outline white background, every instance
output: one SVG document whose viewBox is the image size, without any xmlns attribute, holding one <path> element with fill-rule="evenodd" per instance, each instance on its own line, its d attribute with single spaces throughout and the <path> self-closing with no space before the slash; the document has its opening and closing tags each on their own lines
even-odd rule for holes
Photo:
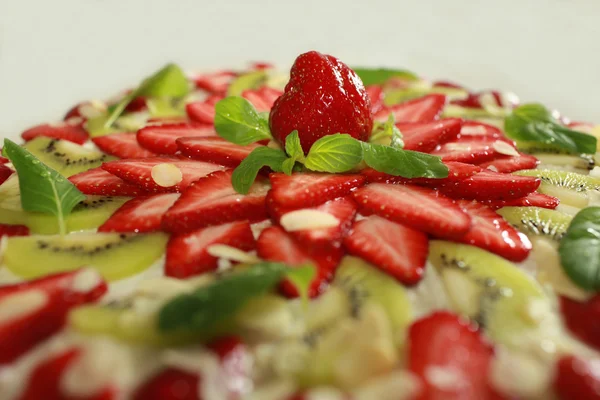
<svg viewBox="0 0 600 400">
<path fill-rule="evenodd" d="M 247 60 L 269 60 L 287 67 L 299 53 L 312 49 L 332 54 L 353 65 L 406 67 L 432 78 L 451 78 L 474 88 L 498 87 L 515 91 L 525 100 L 537 100 L 559 109 L 572 118 L 600 121 L 600 0 L 507 0 L 369 1 L 343 0 L 278 1 L 258 0 L 233 1 L 175 0 L 0 0 L 0 136 L 14 136 L 30 124 L 57 119 L 76 101 L 89 98 L 104 98 L 125 86 L 134 84 L 170 60 L 189 68 L 243 66 Z"/>
</svg>

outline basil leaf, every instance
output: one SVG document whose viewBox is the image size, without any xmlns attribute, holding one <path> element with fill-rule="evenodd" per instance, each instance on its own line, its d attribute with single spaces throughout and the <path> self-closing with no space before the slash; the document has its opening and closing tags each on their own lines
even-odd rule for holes
<svg viewBox="0 0 600 400">
<path fill-rule="evenodd" d="M 256 179 L 258 172 L 265 166 L 270 167 L 273 171 L 282 172 L 282 165 L 287 159 L 286 154 L 281 150 L 263 146 L 255 149 L 246 157 L 234 171 L 232 175 L 232 186 L 238 193 L 245 194 L 249 192 L 251 186 Z"/>
<path fill-rule="evenodd" d="M 362 143 L 363 148 L 364 160 L 367 165 L 380 172 L 383 172 L 391 175 L 409 178 L 423 177 L 428 178 L 444 178 L 448 176 L 448 168 L 444 165 L 439 157 L 419 152 L 399 149 L 388 146 L 377 144 Z"/>
<path fill-rule="evenodd" d="M 326 172 L 334 173 L 349 171 L 358 165 L 362 160 L 362 151 L 361 142 L 346 134 L 339 134 L 327 135 L 317 140 L 312 146 L 304 162 L 305 167 L 313 171 Z"/>
<path fill-rule="evenodd" d="M 231 82 L 227 90 L 227 96 L 241 96 L 244 91 L 250 89 L 256 89 L 263 85 L 267 80 L 268 75 L 266 70 L 257 70 L 239 76 Z"/>
<path fill-rule="evenodd" d="M 232 96 L 224 99 L 218 102 L 215 107 L 215 116 L 214 123 L 217 133 L 223 138 L 233 143 L 241 145 L 247 145 L 258 141 L 272 139 L 267 119 L 260 115 L 249 101 L 241 97 Z"/>
<path fill-rule="evenodd" d="M 594 136 L 572 130 L 561 125 L 554 119 L 549 111 L 542 104 L 525 104 L 514 109 L 511 114 L 505 118 L 505 129 L 507 136 L 516 140 L 534 142 L 553 145 L 576 154 L 594 154 L 596 151 L 596 144 L 597 140 Z"/>
<path fill-rule="evenodd" d="M 286 152 L 290 158 L 284 161 L 282 168 L 283 172 L 290 176 L 297 161 L 303 163 L 305 159 L 304 151 L 303 151 L 297 130 L 292 131 L 286 138 L 285 148 Z"/>
<path fill-rule="evenodd" d="M 373 132 L 370 138 L 370 142 L 374 143 L 385 144 L 389 142 L 391 147 L 400 148 L 404 148 L 404 143 L 402 138 L 402 134 L 395 124 L 395 117 L 391 112 L 386 122 L 385 123 L 377 122 L 376 120 L 374 127 Z"/>
<path fill-rule="evenodd" d="M 13 164 L 18 174 L 22 208 L 26 211 L 38 212 L 55 215 L 58 221 L 59 231 L 62 236 L 66 233 L 65 219 L 75 206 L 87 198 L 73 184 L 58 172 L 39 161 L 35 156 L 25 149 L 8 139 L 5 139 L 3 151 Z"/>
<path fill-rule="evenodd" d="M 200 332 L 209 330 L 219 323 L 230 317 L 252 298 L 267 292 L 278 284 L 290 269 L 285 264 L 265 262 L 235 272 L 220 279 L 211 284 L 200 288 L 191 293 L 180 295 L 171 300 L 162 307 L 158 315 L 158 327 L 160 331 L 165 332 L 179 330 L 187 330 Z"/>
<path fill-rule="evenodd" d="M 180 68 L 174 64 L 168 64 L 152 75 L 144 80 L 138 87 L 123 98 L 112 110 L 109 114 L 105 123 L 105 127 L 109 128 L 123 112 L 129 103 L 138 96 L 157 97 L 170 97 L 175 98 L 182 97 L 188 94 L 190 90 L 190 85 L 188 79 Z"/>
<path fill-rule="evenodd" d="M 382 68 L 352 68 L 360 78 L 365 86 L 382 84 L 386 83 L 389 79 L 394 77 L 412 81 L 418 80 L 418 76 L 414 73 L 407 70 L 390 69 Z"/>
<path fill-rule="evenodd" d="M 600 207 L 587 207 L 579 212 L 572 220 L 569 227 L 561 240 L 559 247 L 559 253 L 562 267 L 566 274 L 575 284 L 583 289 L 593 291 L 600 291 Z"/>
</svg>

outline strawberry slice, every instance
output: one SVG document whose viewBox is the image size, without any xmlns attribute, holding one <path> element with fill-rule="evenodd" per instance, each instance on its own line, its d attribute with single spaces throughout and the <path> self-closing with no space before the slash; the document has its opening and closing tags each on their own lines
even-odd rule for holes
<svg viewBox="0 0 600 400">
<path fill-rule="evenodd" d="M 371 214 L 376 214 L 390 220 L 404 225 L 439 237 L 452 238 L 460 238 L 470 229 L 471 218 L 457 205 L 453 201 L 436 191 L 412 185 L 372 183 L 362 188 L 357 189 L 353 194 L 354 198 L 359 206 L 360 212 L 366 215 Z"/>
<path fill-rule="evenodd" d="M 96 146 L 106 153 L 121 158 L 144 158 L 157 156 L 158 155 L 140 146 L 135 133 L 126 133 L 119 133 L 92 138 L 92 140 Z"/>
<path fill-rule="evenodd" d="M 438 81 L 436 81 L 431 84 L 435 87 L 442 87 L 458 89 L 462 89 L 466 90 L 467 89 L 463 86 L 454 82 L 442 80 Z"/>
<path fill-rule="evenodd" d="M 179 197 L 179 193 L 167 193 L 150 196 L 144 196 L 135 198 L 128 201 L 124 204 L 105 222 L 98 228 L 98 232 L 121 232 L 125 233 L 130 232 L 140 233 L 157 231 L 161 229 L 161 223 L 163 216 Z"/>
<path fill-rule="evenodd" d="M 14 172 L 12 169 L 7 166 L 3 164 L 0 164 L 0 184 L 4 183 Z M 5 162 L 9 162 L 8 158 Z"/>
<path fill-rule="evenodd" d="M 587 360 L 573 356 L 564 356 L 557 363 L 556 373 L 553 385 L 554 389 L 561 400 L 600 400 L 600 392 L 598 389 L 600 386 L 600 359 L 595 359 Z M 583 318 L 589 318 L 588 315 Z"/>
<path fill-rule="evenodd" d="M 199 396 L 199 390 L 200 380 L 199 375 L 177 369 L 171 368 L 162 371 L 153 376 L 149 380 L 136 390 L 132 398 L 134 400 L 201 400 Z"/>
<path fill-rule="evenodd" d="M 384 108 L 384 95 L 383 88 L 379 85 L 372 85 L 365 88 L 368 95 L 370 99 L 371 105 L 371 111 L 374 116 L 376 114 Z"/>
<path fill-rule="evenodd" d="M 224 385 L 227 389 L 231 399 L 243 399 L 248 393 L 249 387 L 251 387 L 251 379 L 253 368 L 250 350 L 242 341 L 240 337 L 234 336 L 223 336 L 208 343 L 207 347 L 218 356 L 222 367 L 222 372 L 225 380 Z M 244 384 L 250 383 L 250 386 Z"/>
<path fill-rule="evenodd" d="M 505 173 L 510 173 L 521 170 L 528 169 L 535 169 L 539 163 L 539 161 L 535 156 L 527 154 L 521 153 L 517 156 L 513 156 L 505 155 L 499 156 L 492 160 L 479 164 L 481 167 L 489 169 L 496 172 Z"/>
<path fill-rule="evenodd" d="M 294 209 L 318 205 L 330 200 L 348 195 L 355 189 L 363 185 L 365 179 L 362 175 L 350 174 L 346 175 L 338 174 L 310 173 L 295 173 L 290 176 L 282 173 L 271 173 L 270 178 L 272 188 L 272 197 L 274 202 L 279 205 Z"/>
<path fill-rule="evenodd" d="M 215 164 L 189 160 L 172 157 L 152 157 L 154 158 L 132 159 L 125 159 L 104 163 L 101 167 L 105 170 L 129 183 L 139 186 L 148 192 L 170 192 L 183 191 L 193 182 L 214 172 L 224 168 Z M 159 185 L 152 176 L 152 168 L 160 164 L 174 164 L 181 172 L 182 176 L 182 180 L 173 186 L 165 187 Z"/>
<path fill-rule="evenodd" d="M 568 329 L 579 339 L 596 349 L 600 350 L 600 295 L 596 295 L 584 302 L 576 301 L 563 296 L 560 297 L 560 307 L 563 318 Z"/>
<path fill-rule="evenodd" d="M 328 213 L 336 217 L 340 222 L 339 226 L 327 228 L 299 230 L 290 233 L 298 242 L 313 247 L 321 247 L 332 246 L 339 247 L 342 239 L 346 236 L 350 229 L 356 215 L 357 207 L 356 203 L 349 197 L 345 197 L 329 201 L 315 207 L 310 207 L 312 209 Z M 271 217 L 278 225 L 281 216 L 294 210 L 285 207 L 279 206 L 272 200 L 271 192 L 266 197 L 267 208 Z"/>
<path fill-rule="evenodd" d="M 137 140 L 141 146 L 158 154 L 174 154 L 179 150 L 176 141 L 178 138 L 189 137 L 216 137 L 216 132 L 212 126 L 183 123 L 152 125 L 144 127 L 137 132 Z"/>
<path fill-rule="evenodd" d="M 0 224 L 0 237 L 5 236 L 28 236 L 29 234 L 29 228 L 26 226 L 22 225 L 18 225 Z"/>
<path fill-rule="evenodd" d="M 147 194 L 147 191 L 139 187 L 126 182 L 99 167 L 71 176 L 68 179 L 83 193 L 89 195 L 125 196 L 135 196 Z"/>
<path fill-rule="evenodd" d="M 197 181 L 194 185 L 187 189 L 163 217 L 163 227 L 167 230 L 173 232 L 185 232 L 211 225 L 217 225 L 233 221 L 246 220 L 253 222 L 261 221 L 267 218 L 267 213 L 265 203 L 265 196 L 269 189 L 268 181 L 261 179 L 256 180 L 252 186 L 248 194 L 244 195 L 235 191 L 231 184 L 232 169 L 213 173 Z"/>
<path fill-rule="evenodd" d="M 37 344 L 57 332 L 64 326 L 69 311 L 74 307 L 100 298 L 107 290 L 107 286 L 95 270 L 83 269 L 49 276 L 33 281 L 0 287 L 0 310 L 4 318 L 0 322 L 0 365 L 9 363 L 32 348 Z"/>
<path fill-rule="evenodd" d="M 428 238 L 424 233 L 374 215 L 355 223 L 351 234 L 344 239 L 344 245 L 349 253 L 364 259 L 404 284 L 411 285 L 417 283 L 421 278 L 423 274 L 428 251 Z M 402 243 L 401 247 L 397 243 Z"/>
<path fill-rule="evenodd" d="M 505 136 L 500 129 L 492 125 L 486 124 L 481 122 L 469 120 L 465 120 L 461 128 L 460 135 L 462 138 L 473 137 L 480 137 L 501 138 Z"/>
<path fill-rule="evenodd" d="M 255 90 L 246 90 L 242 93 L 242 97 L 246 98 L 247 100 L 251 102 L 258 112 L 267 112 L 271 110 L 276 99 L 284 93 L 279 90 L 265 86 Z"/>
<path fill-rule="evenodd" d="M 186 112 L 190 120 L 198 123 L 207 124 L 212 126 L 214 122 L 215 110 L 215 104 L 224 97 L 220 95 L 216 95 L 210 97 L 203 101 L 191 102 L 186 105 Z"/>
<path fill-rule="evenodd" d="M 525 196 L 520 198 L 505 200 L 486 200 L 488 201 L 478 200 L 482 203 L 495 210 L 507 206 L 526 206 L 539 207 L 551 209 L 555 209 L 560 203 L 560 199 L 537 192 L 533 192 Z"/>
<path fill-rule="evenodd" d="M 62 122 L 55 124 L 41 124 L 28 129 L 21 134 L 22 137 L 26 142 L 40 136 L 70 141 L 79 144 L 83 144 L 88 140 L 89 134 L 78 124 L 73 124 L 69 122 Z"/>
<path fill-rule="evenodd" d="M 423 385 L 419 400 L 443 399 L 448 400 L 481 400 L 490 399 L 492 392 L 488 379 L 488 375 L 493 354 L 493 348 L 484 341 L 477 328 L 458 316 L 444 311 L 439 311 L 417 321 L 410 327 L 408 335 L 409 339 L 408 364 L 409 369 L 421 379 Z"/>
<path fill-rule="evenodd" d="M 234 71 L 220 71 L 212 73 L 200 75 L 193 79 L 197 88 L 206 90 L 211 93 L 224 94 L 230 84 L 237 75 Z"/>
<path fill-rule="evenodd" d="M 444 162 L 449 161 L 456 161 L 465 163 L 478 164 L 491 160 L 503 154 L 496 151 L 495 146 L 498 146 L 498 141 L 512 145 L 515 144 L 506 138 L 496 138 L 484 136 L 470 136 L 466 137 L 461 137 L 455 141 L 443 144 L 430 153 L 441 157 Z"/>
<path fill-rule="evenodd" d="M 462 200 L 459 204 L 471 217 L 472 221 L 471 228 L 459 241 L 468 244 L 487 250 L 511 261 L 520 262 L 526 259 L 532 249 L 532 245 L 527 236 L 515 229 L 498 214 L 490 208 L 484 205 L 475 202 Z"/>
<path fill-rule="evenodd" d="M 470 164 L 449 161 L 444 163 L 448 168 L 448 177 L 439 179 L 421 178 L 414 178 L 410 179 L 406 178 L 389 175 L 375 170 L 371 168 L 362 169 L 361 174 L 365 176 L 368 182 L 404 183 L 410 183 L 432 187 L 437 187 L 443 184 L 455 182 L 468 178 L 483 170 L 481 167 Z"/>
<path fill-rule="evenodd" d="M 514 199 L 524 197 L 538 189 L 541 182 L 539 178 L 497 173 L 492 171 L 487 170 L 478 173 L 466 179 L 456 182 L 440 186 L 440 191 L 453 198 L 492 200 L 501 200 Z"/>
<path fill-rule="evenodd" d="M 175 235 L 171 237 L 168 243 L 166 252 L 165 275 L 182 279 L 216 269 L 218 265 L 218 259 L 208 253 L 208 247 L 215 244 L 222 244 L 238 248 L 245 251 L 255 250 L 255 240 L 250 225 L 247 221 L 241 221 L 199 229 L 185 234 Z"/>
<path fill-rule="evenodd" d="M 235 168 L 256 148 L 261 147 L 261 145 L 256 143 L 244 146 L 235 144 L 219 137 L 192 137 L 177 139 L 177 145 L 182 154 L 193 159 L 217 164 L 229 167 Z"/>
<path fill-rule="evenodd" d="M 377 120 L 386 121 L 391 112 L 394 116 L 396 122 L 428 122 L 438 119 L 446 103 L 446 99 L 445 95 L 439 94 L 431 94 L 425 96 L 385 108 L 384 108 L 373 117 Z"/>
<path fill-rule="evenodd" d="M 462 124 L 462 120 L 457 118 L 448 118 L 437 121 L 422 123 L 398 123 L 396 125 L 403 135 L 404 147 L 407 150 L 412 150 L 427 153 L 434 150 L 439 144 L 445 143 L 453 140 L 457 138 L 460 132 Z"/>
<path fill-rule="evenodd" d="M 343 251 L 339 248 L 331 246 L 329 248 L 319 249 L 309 248 L 300 244 L 288 233 L 278 226 L 272 226 L 263 230 L 260 235 L 257 242 L 257 253 L 262 259 L 284 263 L 290 266 L 298 266 L 310 263 L 316 266 L 317 272 L 310 285 L 309 290 L 309 297 L 317 297 L 326 288 L 328 283 L 332 278 L 337 267 L 343 255 Z M 297 297 L 299 294 L 295 286 L 286 280 L 281 283 L 281 289 L 284 294 L 289 297 Z"/>
</svg>

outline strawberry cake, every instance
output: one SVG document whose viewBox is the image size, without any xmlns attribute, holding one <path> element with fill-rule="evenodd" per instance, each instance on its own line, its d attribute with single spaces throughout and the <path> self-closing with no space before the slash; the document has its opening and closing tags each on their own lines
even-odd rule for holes
<svg viewBox="0 0 600 400">
<path fill-rule="evenodd" d="M 171 63 L 108 101 L 83 101 L 68 111 L 61 122 L 40 124 L 23 131 L 19 144 L 5 138 L 0 161 L 0 400 L 413 400 L 600 399 L 600 189 L 600 167 L 595 166 L 600 126 L 574 121 L 538 103 L 520 104 L 515 95 L 495 90 L 473 91 L 453 82 L 428 80 L 406 70 L 350 67 L 334 57 L 313 51 L 298 55 L 288 75 L 263 62 L 244 69 L 192 74 Z"/>
</svg>

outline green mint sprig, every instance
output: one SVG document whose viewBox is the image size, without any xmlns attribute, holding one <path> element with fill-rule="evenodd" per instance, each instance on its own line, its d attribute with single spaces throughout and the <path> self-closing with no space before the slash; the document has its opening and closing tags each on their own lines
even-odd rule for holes
<svg viewBox="0 0 600 400">
<path fill-rule="evenodd" d="M 66 226 L 65 219 L 71 212 L 75 206 L 86 198 L 73 184 L 58 172 L 44 164 L 27 150 L 8 139 L 4 139 L 3 154 L 10 159 L 16 170 L 19 178 L 20 195 L 22 208 L 26 211 L 38 212 L 55 215 L 58 221 L 60 235 L 66 234 Z"/>
<path fill-rule="evenodd" d="M 542 104 L 525 104 L 514 109 L 511 114 L 506 117 L 504 126 L 507 136 L 516 140 L 533 142 L 553 145 L 575 154 L 594 154 L 596 151 L 597 140 L 594 136 L 572 130 L 559 124 L 547 109 Z"/>
<path fill-rule="evenodd" d="M 218 102 L 215 107 L 215 114 L 214 125 L 217 132 L 221 137 L 233 143 L 241 145 L 245 145 L 264 140 L 268 140 L 272 138 L 269 127 L 268 120 L 264 115 L 259 114 L 251 103 L 242 97 L 232 96 L 224 99 Z"/>
<path fill-rule="evenodd" d="M 377 143 L 389 139 L 391 147 L 398 148 L 404 148 L 404 143 L 402 134 L 395 124 L 395 117 L 391 112 L 386 122 L 375 121 L 373 131 L 371 136 L 369 140 L 372 143 Z"/>
</svg>

